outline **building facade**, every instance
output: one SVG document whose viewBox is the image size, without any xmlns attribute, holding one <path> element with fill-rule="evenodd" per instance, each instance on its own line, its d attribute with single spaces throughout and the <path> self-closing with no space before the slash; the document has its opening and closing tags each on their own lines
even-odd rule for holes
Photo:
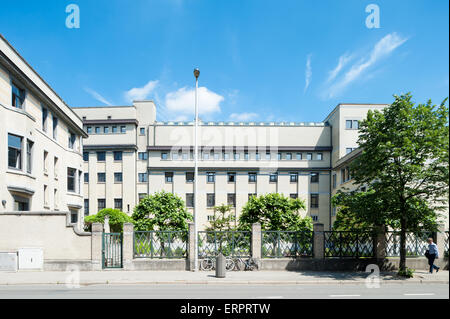
<svg viewBox="0 0 450 319">
<path fill-rule="evenodd" d="M 293 198 L 300 198 L 305 201 L 307 209 L 299 213 L 312 217 L 313 221 L 323 223 L 329 230 L 335 218 L 335 210 L 331 205 L 331 196 L 349 181 L 345 176 L 341 177 L 342 161 L 357 148 L 358 124 L 370 109 L 381 109 L 388 105 L 366 104 L 339 104 L 324 121 L 319 123 L 275 122 L 201 122 L 199 129 L 199 152 L 198 215 L 200 228 L 204 228 L 214 216 L 213 206 L 227 203 L 233 207 L 233 212 L 237 218 L 250 196 L 277 192 Z M 146 195 L 163 190 L 177 194 L 185 201 L 188 209 L 192 210 L 194 199 L 193 122 L 156 122 L 156 105 L 151 101 L 135 101 L 132 106 L 116 107 L 82 107 L 73 109 L 83 120 L 84 130 L 90 137 L 84 141 L 84 170 L 87 174 L 84 179 L 85 215 L 94 214 L 104 207 L 115 207 L 131 214 L 135 205 Z"/>
<path fill-rule="evenodd" d="M 82 121 L 71 109 L 0 34 L 0 159 L 0 213 L 23 212 L 50 212 L 54 211 L 71 213 L 70 223 L 78 223 L 83 206 L 83 197 L 81 185 L 81 179 L 83 175 L 82 142 L 88 136 L 83 130 Z"/>
</svg>

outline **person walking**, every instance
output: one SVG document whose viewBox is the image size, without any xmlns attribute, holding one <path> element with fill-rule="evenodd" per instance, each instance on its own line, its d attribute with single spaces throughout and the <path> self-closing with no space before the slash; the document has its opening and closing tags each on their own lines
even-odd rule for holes
<svg viewBox="0 0 450 319">
<path fill-rule="evenodd" d="M 439 266 L 434 265 L 434 261 L 439 258 L 439 252 L 436 244 L 434 243 L 432 238 L 428 238 L 427 242 L 429 244 L 426 256 L 428 259 L 428 263 L 430 266 L 430 273 L 433 273 L 433 269 L 436 269 L 436 272 L 438 272 L 440 268 Z"/>
</svg>

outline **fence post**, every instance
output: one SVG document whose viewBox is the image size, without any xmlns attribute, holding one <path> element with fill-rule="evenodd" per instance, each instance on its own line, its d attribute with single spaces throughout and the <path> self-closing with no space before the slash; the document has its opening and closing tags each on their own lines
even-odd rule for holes
<svg viewBox="0 0 450 319">
<path fill-rule="evenodd" d="M 99 271 L 97 270 L 102 270 L 102 251 L 103 229 L 103 224 L 99 223 L 93 223 L 92 225 L 91 240 L 91 256 L 92 270 Z"/>
<path fill-rule="evenodd" d="M 385 226 L 383 225 L 384 226 L 380 226 L 375 229 L 376 232 L 374 236 L 375 236 L 374 244 L 375 252 L 375 256 L 377 260 L 382 260 L 386 258 L 386 241 Z"/>
<path fill-rule="evenodd" d="M 125 223 L 123 226 L 123 237 L 122 248 L 123 268 L 126 270 L 131 270 L 133 265 L 134 249 L 134 225 L 131 223 Z"/>
<path fill-rule="evenodd" d="M 439 257 L 443 259 L 445 254 L 445 239 L 446 235 L 445 232 L 446 230 L 444 225 L 440 225 L 438 228 L 438 231 L 436 235 L 436 244 L 438 249 L 439 255 Z"/>
<path fill-rule="evenodd" d="M 255 223 L 253 224 L 252 224 L 251 245 L 251 256 L 259 266 L 261 257 L 262 244 L 261 240 L 262 240 L 261 226 L 259 223 Z"/>
<path fill-rule="evenodd" d="M 324 259 L 325 257 L 324 244 L 325 244 L 324 225 L 320 223 L 318 223 L 313 225 L 313 234 L 314 238 L 313 243 L 314 254 L 313 255 L 315 259 Z"/>
<path fill-rule="evenodd" d="M 195 258 L 194 254 L 195 252 L 195 246 L 196 242 L 194 228 L 194 224 L 189 222 L 188 227 L 188 249 L 187 253 L 189 268 L 190 271 L 194 271 L 195 267 L 194 268 Z"/>
</svg>

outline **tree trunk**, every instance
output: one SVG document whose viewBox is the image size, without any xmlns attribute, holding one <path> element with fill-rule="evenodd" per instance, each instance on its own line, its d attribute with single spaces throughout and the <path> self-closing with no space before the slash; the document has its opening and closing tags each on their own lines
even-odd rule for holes
<svg viewBox="0 0 450 319">
<path fill-rule="evenodd" d="M 400 261 L 399 270 L 402 271 L 406 270 L 406 221 L 404 217 L 402 217 L 401 222 L 400 241 Z"/>
</svg>

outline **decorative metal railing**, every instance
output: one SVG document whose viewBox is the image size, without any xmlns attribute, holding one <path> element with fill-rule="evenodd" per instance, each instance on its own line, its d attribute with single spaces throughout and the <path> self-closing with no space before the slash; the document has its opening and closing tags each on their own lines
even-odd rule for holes
<svg viewBox="0 0 450 319">
<path fill-rule="evenodd" d="M 188 231 L 134 231 L 134 258 L 187 258 L 187 249 Z"/>
<path fill-rule="evenodd" d="M 366 257 L 374 257 L 374 233 L 370 232 L 361 232 L 339 231 L 325 231 L 324 234 L 324 246 L 325 257 L 351 257 L 355 258 Z"/>
<path fill-rule="evenodd" d="M 444 256 L 447 257 L 449 256 L 449 231 L 445 231 L 444 234 Z"/>
<path fill-rule="evenodd" d="M 423 232 L 415 233 L 407 232 L 406 235 L 406 256 L 409 257 L 423 256 L 428 248 L 427 238 L 433 237 L 433 232 Z M 389 231 L 385 233 L 386 239 L 386 257 L 396 257 L 400 256 L 400 232 L 396 231 Z"/>
<path fill-rule="evenodd" d="M 250 231 L 198 231 L 198 254 L 200 258 L 213 257 L 217 255 L 220 251 L 224 256 L 235 257 L 251 257 L 251 240 L 252 236 Z"/>
<path fill-rule="evenodd" d="M 102 233 L 102 268 L 122 268 L 123 264 L 122 263 L 122 251 L 123 233 Z"/>
<path fill-rule="evenodd" d="M 312 257 L 313 251 L 313 231 L 262 231 L 262 258 L 267 258 L 299 257 L 301 256 L 306 257 Z"/>
</svg>

